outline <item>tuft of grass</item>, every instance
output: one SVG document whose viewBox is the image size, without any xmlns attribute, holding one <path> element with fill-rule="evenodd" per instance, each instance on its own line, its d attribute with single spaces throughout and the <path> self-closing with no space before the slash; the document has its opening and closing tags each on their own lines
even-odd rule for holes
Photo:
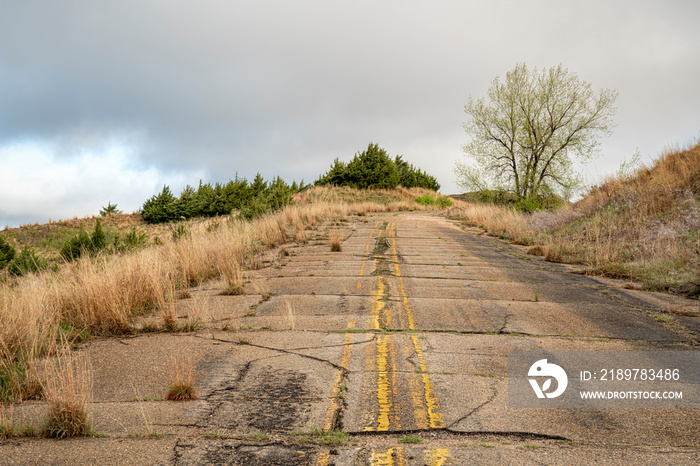
<svg viewBox="0 0 700 466">
<path fill-rule="evenodd" d="M 168 391 L 165 398 L 174 401 L 186 401 L 198 399 L 197 390 L 195 384 L 196 373 L 193 361 L 190 359 L 177 358 L 172 360 L 170 364 L 170 383 L 168 387 Z"/>
<path fill-rule="evenodd" d="M 78 436 L 89 436 L 94 434 L 94 429 L 88 407 L 92 399 L 92 374 L 85 359 L 71 354 L 69 349 L 64 348 L 57 359 L 48 363 L 43 388 L 44 397 L 47 403 L 47 409 L 44 432 L 47 437 L 54 438 L 64 438 Z"/>
<path fill-rule="evenodd" d="M 245 290 L 242 284 L 229 284 L 222 292 L 221 294 L 225 296 L 230 296 L 241 295 L 245 294 Z"/>
<path fill-rule="evenodd" d="M 266 432 L 256 432 L 251 435 L 251 438 L 258 441 L 264 441 L 269 440 L 269 434 Z"/>
<path fill-rule="evenodd" d="M 292 431 L 290 435 L 294 436 L 296 441 L 305 444 L 317 444 L 327 446 L 342 446 L 348 444 L 351 440 L 345 432 L 338 430 L 326 430 L 315 427 L 308 432 Z"/>
<path fill-rule="evenodd" d="M 422 438 L 418 436 L 414 435 L 407 435 L 399 440 L 400 443 L 409 444 L 417 444 L 422 442 Z"/>
<path fill-rule="evenodd" d="M 329 231 L 329 238 L 331 250 L 333 252 L 339 252 L 342 250 L 342 246 L 341 242 L 342 242 L 341 236 L 338 230 L 334 229 Z"/>
</svg>

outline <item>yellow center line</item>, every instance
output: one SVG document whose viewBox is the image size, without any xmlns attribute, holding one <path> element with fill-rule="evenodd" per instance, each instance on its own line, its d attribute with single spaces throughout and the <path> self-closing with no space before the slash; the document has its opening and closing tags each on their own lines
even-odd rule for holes
<svg viewBox="0 0 700 466">
<path fill-rule="evenodd" d="M 323 452 L 325 453 L 320 453 L 317 459 L 316 466 L 328 466 L 330 457 L 330 452 Z"/>
<path fill-rule="evenodd" d="M 388 355 L 389 351 L 387 343 L 387 337 L 383 335 L 377 339 L 377 389 L 378 407 L 377 424 L 376 431 L 388 431 L 390 423 L 390 417 L 392 406 L 392 392 L 390 387 Z M 371 427 L 364 430 L 375 430 Z"/>
<path fill-rule="evenodd" d="M 365 247 L 364 256 L 361 267 L 361 270 L 358 277 L 363 277 L 364 271 L 368 257 L 368 254 L 372 239 L 374 232 L 380 223 L 381 222 L 377 221 L 371 231 L 369 235 L 368 240 Z M 361 281 L 358 281 L 357 286 L 358 291 L 361 287 Z"/>
<path fill-rule="evenodd" d="M 420 403 L 420 408 L 415 404 L 418 398 L 416 393 L 412 393 L 414 404 L 414 412 L 417 424 L 425 422 L 426 417 L 424 413 L 427 410 L 427 419 L 431 428 L 444 428 L 444 423 L 440 410 L 439 402 L 435 394 L 432 381 L 429 375 L 423 352 L 416 336 L 411 334 L 412 343 L 418 359 L 421 374 L 422 390 L 422 399 Z M 401 297 L 404 311 L 408 320 L 409 329 L 415 330 L 415 322 L 408 301 L 408 296 L 405 290 L 401 274 L 396 246 L 396 224 L 392 223 L 389 235 L 395 274 L 399 280 Z M 412 384 L 412 391 L 416 385 Z"/>
<path fill-rule="evenodd" d="M 429 376 L 427 366 L 425 362 L 424 357 L 416 336 L 412 334 L 411 338 L 419 361 L 419 366 L 421 371 L 424 393 L 424 399 L 427 409 L 430 426 L 432 428 L 444 428 L 445 426 L 440 410 L 439 402 L 434 392 L 433 384 Z"/>
<path fill-rule="evenodd" d="M 373 293 L 373 313 L 370 317 L 369 325 L 372 329 L 377 330 L 381 330 L 380 322 L 380 318 L 385 308 L 385 304 L 383 300 L 384 290 L 384 283 L 380 276 L 378 277 L 376 289 Z"/>
<path fill-rule="evenodd" d="M 330 404 L 326 414 L 324 425 L 324 430 L 332 430 L 336 414 L 340 407 L 341 401 L 340 399 L 341 383 L 343 376 L 343 369 L 337 371 L 336 377 L 332 389 Z M 351 354 L 353 335 L 352 333 L 348 333 L 345 338 L 343 344 L 343 351 L 340 364 L 341 367 L 347 370 Z M 355 325 L 355 319 L 351 319 L 348 324 L 347 329 L 352 329 Z"/>
<path fill-rule="evenodd" d="M 451 459 L 448 449 L 440 448 L 435 449 L 429 449 L 423 450 L 424 454 L 424 461 L 427 466 L 441 466 L 445 465 L 447 460 Z"/>
<path fill-rule="evenodd" d="M 370 460 L 370 464 L 373 466 L 402 466 L 406 465 L 403 456 L 403 447 L 393 447 L 383 451 L 379 450 L 372 450 L 372 454 Z"/>
<path fill-rule="evenodd" d="M 394 275 L 398 278 L 403 307 L 408 321 L 408 326 L 410 330 L 415 330 L 415 323 L 413 315 L 408 302 L 408 296 L 405 290 L 402 274 L 400 269 L 396 245 L 396 227 L 395 223 L 392 223 L 392 227 L 389 235 L 390 239 L 391 250 Z"/>
</svg>

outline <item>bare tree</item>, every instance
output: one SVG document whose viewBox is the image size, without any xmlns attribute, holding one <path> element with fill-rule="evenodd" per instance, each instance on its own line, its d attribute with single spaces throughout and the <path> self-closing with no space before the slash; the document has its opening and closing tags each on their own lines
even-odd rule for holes
<svg viewBox="0 0 700 466">
<path fill-rule="evenodd" d="M 536 68 L 530 71 L 523 62 L 506 74 L 504 82 L 496 77 L 487 93 L 488 100 L 470 98 L 464 110 L 472 118 L 463 126 L 471 141 L 463 147 L 467 159 L 475 163 L 458 162 L 455 168 L 459 185 L 466 190 L 480 190 L 498 188 L 513 192 L 521 199 L 552 192 L 569 193 L 582 184 L 582 177 L 575 172 L 574 160 L 587 161 L 598 155 L 599 135 L 609 135 L 614 124 L 612 120 L 616 110 L 614 103 L 618 92 L 603 88 L 597 93 L 592 90 L 591 85 L 560 65 L 538 73 Z"/>
</svg>

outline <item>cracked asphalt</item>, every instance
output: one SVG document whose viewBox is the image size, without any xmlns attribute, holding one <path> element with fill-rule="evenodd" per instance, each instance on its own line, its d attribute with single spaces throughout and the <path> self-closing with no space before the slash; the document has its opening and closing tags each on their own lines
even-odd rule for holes
<svg viewBox="0 0 700 466">
<path fill-rule="evenodd" d="M 508 408 L 508 355 L 520 351 L 698 351 L 699 302 L 666 295 L 638 291 L 623 282 L 571 273 L 573 268 L 526 255 L 523 249 L 482 235 L 480 230 L 465 228 L 437 213 L 388 213 L 352 218 L 335 227 L 343 234 L 342 252 L 332 252 L 322 232 L 307 245 L 287 245 L 264 260 L 263 267 L 249 272 L 245 296 L 220 296 L 221 285 L 211 281 L 191 291 L 192 297 L 178 302 L 178 317 L 187 320 L 191 314 L 206 315 L 208 325 L 199 332 L 99 339 L 84 345 L 94 371 L 94 419 L 100 438 L 63 440 L 15 439 L 0 442 L 0 464 L 168 464 L 393 465 L 609 463 L 697 464 L 700 460 L 700 408 L 635 409 Z M 188 359 L 196 365 L 199 400 L 179 403 L 162 401 L 172 358 Z M 34 401 L 17 407 L 14 419 L 35 423 L 44 405 Z"/>
</svg>

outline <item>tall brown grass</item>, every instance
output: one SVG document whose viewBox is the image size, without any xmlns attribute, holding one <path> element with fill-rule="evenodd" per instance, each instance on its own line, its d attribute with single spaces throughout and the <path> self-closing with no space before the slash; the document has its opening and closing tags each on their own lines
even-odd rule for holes
<svg viewBox="0 0 700 466">
<path fill-rule="evenodd" d="M 328 235 L 330 243 L 330 248 L 332 252 L 340 252 L 342 249 L 342 239 L 340 233 L 337 229 L 333 229 L 329 231 Z"/>
<path fill-rule="evenodd" d="M 183 356 L 171 359 L 169 367 L 170 373 L 170 382 L 166 396 L 166 400 L 179 401 L 186 401 L 198 399 L 197 390 L 195 386 L 196 370 L 193 362 L 191 358 L 187 358 Z"/>
<path fill-rule="evenodd" d="M 527 215 L 502 207 L 472 204 L 451 210 L 450 215 L 482 228 L 492 235 L 510 239 L 517 243 L 538 245 L 549 260 L 585 264 L 591 273 L 630 278 L 642 281 L 648 289 L 674 291 L 697 296 L 700 292 L 700 155 L 700 143 L 686 149 L 667 150 L 652 166 L 643 166 L 631 175 L 620 178 L 607 178 L 573 206 L 566 206 L 554 212 L 543 212 Z"/>
<path fill-rule="evenodd" d="M 89 406 L 92 400 L 92 375 L 85 358 L 71 353 L 69 349 L 64 349 L 59 357 L 47 363 L 43 389 L 44 397 L 47 403 L 45 434 L 49 437 L 60 438 L 91 435 L 93 431 L 92 421 Z"/>
</svg>

